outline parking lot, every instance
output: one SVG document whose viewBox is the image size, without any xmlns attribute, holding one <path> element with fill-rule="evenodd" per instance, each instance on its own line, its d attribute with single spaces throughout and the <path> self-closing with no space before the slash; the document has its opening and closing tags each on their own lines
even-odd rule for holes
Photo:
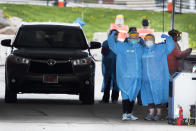
<svg viewBox="0 0 196 131">
<path fill-rule="evenodd" d="M 129 131 L 130 130 L 137 130 L 135 131 L 147 130 L 151 131 L 178 130 L 182 131 L 186 130 L 195 130 L 195 127 L 179 127 L 166 124 L 168 120 L 156 122 L 148 122 L 144 120 L 144 118 L 147 112 L 147 108 L 140 106 L 136 105 L 134 112 L 140 119 L 137 121 L 121 121 L 121 106 L 120 99 L 118 104 L 100 104 L 98 100 L 101 100 L 102 94 L 100 91 L 102 82 L 101 67 L 101 63 L 97 62 L 96 70 L 95 103 L 94 105 L 82 105 L 78 100 L 78 96 L 66 95 L 44 94 L 18 94 L 18 102 L 14 104 L 4 104 L 4 92 L 5 88 L 4 77 L 4 66 L 0 66 L 0 129 L 3 131 L 32 131 L 45 130 L 49 131 L 60 130 L 96 130 L 112 130 L 116 131 L 123 130 Z"/>
</svg>

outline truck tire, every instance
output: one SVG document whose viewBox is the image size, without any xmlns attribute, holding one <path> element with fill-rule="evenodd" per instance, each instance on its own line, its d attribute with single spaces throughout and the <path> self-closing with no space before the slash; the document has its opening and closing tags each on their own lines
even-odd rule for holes
<svg viewBox="0 0 196 131">
<path fill-rule="evenodd" d="M 5 82 L 6 80 L 5 85 L 6 83 L 5 92 L 5 103 L 16 103 L 17 99 L 17 93 L 11 89 L 10 84 L 8 80 L 6 73 L 5 75 Z"/>
<path fill-rule="evenodd" d="M 86 104 L 90 105 L 94 104 L 94 88 L 90 88 L 86 89 L 85 91 L 83 91 L 79 94 L 79 98 L 82 103 L 82 104 Z"/>
<path fill-rule="evenodd" d="M 17 99 L 17 94 L 14 92 L 6 88 L 5 93 L 5 103 L 16 103 Z"/>
</svg>

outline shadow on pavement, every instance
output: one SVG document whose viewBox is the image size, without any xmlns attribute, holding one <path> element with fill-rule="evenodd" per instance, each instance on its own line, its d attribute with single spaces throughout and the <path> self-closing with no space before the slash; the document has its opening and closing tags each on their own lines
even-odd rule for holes
<svg viewBox="0 0 196 131">
<path fill-rule="evenodd" d="M 83 105 L 80 101 L 76 100 L 51 99 L 19 99 L 17 103 L 12 104 L 8 104 L 4 103 L 4 99 L 0 99 L 0 121 L 2 122 L 6 122 L 29 123 L 86 123 L 91 124 L 102 123 L 106 123 L 110 124 L 113 123 L 123 123 L 125 122 L 121 120 L 122 110 L 121 103 L 115 104 L 110 103 L 108 104 L 101 104 L 97 101 L 96 100 L 94 105 Z M 167 124 L 167 122 L 165 119 L 164 121 L 150 122 L 145 121 L 144 118 L 148 112 L 146 107 L 141 106 L 136 104 L 134 108 L 134 114 L 140 119 L 137 121 L 131 121 L 131 123 L 136 123 L 140 122 L 148 124 L 159 123 L 163 123 Z M 167 114 L 167 110 L 164 110 L 164 116 L 168 115 Z"/>
</svg>

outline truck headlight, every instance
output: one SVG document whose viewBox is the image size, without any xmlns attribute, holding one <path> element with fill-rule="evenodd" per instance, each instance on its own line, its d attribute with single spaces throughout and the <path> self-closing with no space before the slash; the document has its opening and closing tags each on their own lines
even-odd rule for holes
<svg viewBox="0 0 196 131">
<path fill-rule="evenodd" d="M 79 65 L 85 65 L 90 64 L 92 60 L 90 59 L 92 58 L 84 58 L 82 59 L 72 60 L 72 62 L 74 66 Z"/>
<path fill-rule="evenodd" d="M 16 62 L 18 63 L 25 64 L 29 64 L 30 60 L 26 58 L 19 57 L 15 57 Z"/>
</svg>

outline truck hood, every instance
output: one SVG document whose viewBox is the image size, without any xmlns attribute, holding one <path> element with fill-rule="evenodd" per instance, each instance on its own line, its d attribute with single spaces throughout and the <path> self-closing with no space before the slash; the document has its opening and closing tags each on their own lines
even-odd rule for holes
<svg viewBox="0 0 196 131">
<path fill-rule="evenodd" d="M 17 56 L 26 58 L 31 59 L 54 59 L 65 60 L 78 59 L 88 57 L 89 54 L 87 50 L 80 50 L 66 49 L 68 50 L 62 49 L 64 50 L 60 49 L 17 49 L 19 50 L 15 50 L 14 49 L 13 54 Z"/>
</svg>

